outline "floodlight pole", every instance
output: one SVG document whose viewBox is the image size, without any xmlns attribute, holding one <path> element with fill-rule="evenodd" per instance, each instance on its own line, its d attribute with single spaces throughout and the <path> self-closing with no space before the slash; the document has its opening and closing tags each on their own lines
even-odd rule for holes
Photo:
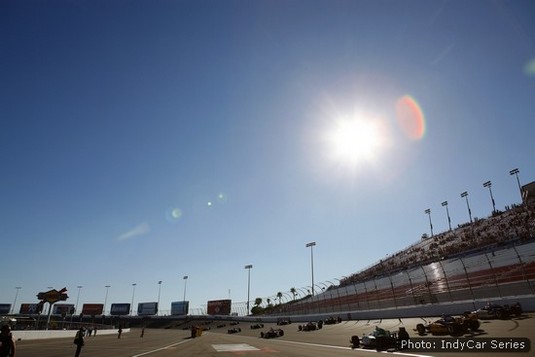
<svg viewBox="0 0 535 357">
<path fill-rule="evenodd" d="M 307 249 L 309 247 L 310 247 L 311 255 L 311 277 L 312 285 L 311 283 L 312 289 L 312 296 L 316 295 L 315 294 L 314 289 L 314 275 L 313 256 L 313 247 L 317 244 L 315 243 L 317 242 L 313 241 L 306 244 Z"/>
<path fill-rule="evenodd" d="M 247 315 L 246 313 L 247 317 L 250 313 L 249 306 L 250 308 L 250 272 L 253 267 L 253 265 L 249 264 L 243 268 L 248 270 L 248 281 L 247 298 Z"/>
<path fill-rule="evenodd" d="M 460 194 L 461 198 L 466 198 L 466 201 L 469 215 L 470 223 L 473 223 L 472 218 L 471 211 L 468 199 L 468 193 L 469 192 L 465 191 Z"/>
<path fill-rule="evenodd" d="M 445 201 L 441 203 L 446 209 L 447 216 L 449 228 L 450 232 L 452 230 L 451 223 L 451 219 L 449 214 L 448 205 L 448 201 Z"/>
<path fill-rule="evenodd" d="M 188 276 L 186 275 L 187 276 L 183 276 L 184 284 L 184 292 L 183 301 L 185 305 L 186 298 L 186 294 L 187 284 Z"/>
<path fill-rule="evenodd" d="M 134 302 L 135 290 L 137 283 L 132 283 L 133 290 L 132 295 L 132 301 L 131 305 L 130 316 L 133 316 L 133 310 Z"/>
<path fill-rule="evenodd" d="M 160 299 L 161 293 L 161 287 L 162 281 L 158 281 L 159 288 L 158 291 L 158 295 L 157 304 L 158 314 L 159 312 Z"/>
<path fill-rule="evenodd" d="M 431 211 L 430 209 L 426 209 L 425 212 L 428 215 L 429 219 L 430 226 L 431 232 L 431 237 L 433 237 L 434 236 L 433 231 L 433 227 L 431 219 Z"/>
<path fill-rule="evenodd" d="M 521 198 L 522 203 L 523 201 L 523 195 L 522 188 L 520 182 L 518 172 L 519 174 L 519 170 L 517 167 L 509 172 L 511 176 L 512 175 L 515 175 L 516 177 L 517 182 L 519 190 L 519 191 Z"/>
<path fill-rule="evenodd" d="M 11 309 L 11 313 L 13 314 L 15 310 L 15 307 L 17 300 L 19 292 L 19 290 L 23 287 L 17 286 L 19 287 L 15 287 L 16 291 L 16 292 L 12 308 Z"/>
<path fill-rule="evenodd" d="M 487 181 L 483 183 L 483 186 L 488 188 L 489 190 L 490 195 L 492 203 L 493 209 L 492 213 L 494 214 L 496 211 L 495 205 L 495 201 L 493 197 L 492 191 L 491 189 L 492 185 L 491 181 Z"/>
<path fill-rule="evenodd" d="M 108 293 L 109 289 L 111 286 L 112 285 L 107 285 L 105 286 L 106 290 L 106 291 L 104 303 L 103 316 L 105 316 L 105 312 L 107 301 Z"/>
</svg>

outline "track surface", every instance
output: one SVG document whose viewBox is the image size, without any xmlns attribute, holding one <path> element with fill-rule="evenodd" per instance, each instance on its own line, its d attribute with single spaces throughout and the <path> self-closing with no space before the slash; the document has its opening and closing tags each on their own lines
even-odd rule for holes
<svg viewBox="0 0 535 357">
<path fill-rule="evenodd" d="M 140 330 L 132 329 L 131 333 L 124 333 L 119 340 L 116 335 L 86 337 L 86 344 L 82 350 L 81 357 L 126 357 L 215 356 L 219 357 L 238 356 L 316 357 L 347 356 L 379 356 L 375 350 L 353 349 L 349 348 L 349 340 L 352 335 L 361 336 L 370 332 L 377 326 L 396 332 L 403 325 L 412 337 L 417 337 L 414 327 L 423 320 L 421 318 L 360 321 L 347 321 L 334 325 L 324 325 L 322 330 L 306 332 L 298 331 L 298 323 L 282 326 L 271 324 L 265 324 L 264 328 L 256 330 L 250 329 L 250 323 L 242 323 L 236 326 L 241 328 L 242 332 L 235 334 L 227 334 L 229 324 L 220 328 L 215 327 L 222 321 L 210 324 L 211 330 L 204 332 L 201 337 L 191 339 L 189 330 L 146 329 L 144 337 L 140 338 Z M 525 337 L 535 342 L 535 314 L 527 314 L 523 317 L 511 320 L 498 320 L 482 321 L 481 327 L 475 338 L 484 337 L 502 338 L 507 337 Z M 72 339 L 17 341 L 17 357 L 61 357 L 74 356 L 76 347 L 72 343 Z M 261 331 L 266 331 L 271 327 L 281 327 L 285 332 L 284 336 L 274 339 L 263 339 L 259 337 Z M 450 352 L 395 352 L 394 356 L 456 356 Z M 470 357 L 489 356 L 491 353 L 471 352 Z M 535 345 L 530 353 L 517 353 L 516 356 L 534 355 Z M 499 353 L 496 355 L 507 357 L 508 353 Z"/>
</svg>

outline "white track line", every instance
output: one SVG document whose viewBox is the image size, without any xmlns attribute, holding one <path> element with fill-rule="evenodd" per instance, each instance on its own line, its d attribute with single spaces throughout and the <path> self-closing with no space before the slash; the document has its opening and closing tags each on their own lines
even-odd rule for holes
<svg viewBox="0 0 535 357">
<path fill-rule="evenodd" d="M 179 341 L 181 342 L 176 343 L 163 347 L 153 350 L 131 356 L 132 357 L 137 357 L 147 355 L 156 352 L 178 345 L 191 341 L 191 339 L 186 339 L 188 340 Z"/>
</svg>

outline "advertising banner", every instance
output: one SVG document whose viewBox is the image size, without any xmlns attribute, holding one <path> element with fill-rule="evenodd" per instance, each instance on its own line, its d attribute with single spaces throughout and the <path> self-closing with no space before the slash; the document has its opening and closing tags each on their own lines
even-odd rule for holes
<svg viewBox="0 0 535 357">
<path fill-rule="evenodd" d="M 216 300 L 208 301 L 207 304 L 207 311 L 208 315 L 230 315 L 231 309 L 231 300 L 229 299 L 226 299 L 222 300 Z"/>
<path fill-rule="evenodd" d="M 110 315 L 129 315 L 130 313 L 130 303 L 115 303 L 111 305 Z"/>
<path fill-rule="evenodd" d="M 176 302 L 172 302 L 171 305 L 171 315 L 187 315 L 189 311 L 189 301 L 178 301 Z"/>
<path fill-rule="evenodd" d="M 88 315 L 92 316 L 101 315 L 103 311 L 103 304 L 85 304 L 83 305 L 82 314 L 84 315 Z"/>
<path fill-rule="evenodd" d="M 26 314 L 30 315 L 35 314 L 40 314 L 42 311 L 43 306 L 42 304 L 34 303 L 23 303 L 21 305 L 19 313 L 22 314 Z"/>
<path fill-rule="evenodd" d="M 154 315 L 156 315 L 158 311 L 158 303 L 156 302 L 148 302 L 144 303 L 139 303 L 138 306 L 137 312 L 139 316 Z"/>
<path fill-rule="evenodd" d="M 53 307 L 52 314 L 57 315 L 71 315 L 75 312 L 75 308 L 74 304 L 54 304 Z"/>
<path fill-rule="evenodd" d="M 11 310 L 11 304 L 0 304 L 0 314 L 5 315 L 5 314 L 9 314 Z"/>
</svg>

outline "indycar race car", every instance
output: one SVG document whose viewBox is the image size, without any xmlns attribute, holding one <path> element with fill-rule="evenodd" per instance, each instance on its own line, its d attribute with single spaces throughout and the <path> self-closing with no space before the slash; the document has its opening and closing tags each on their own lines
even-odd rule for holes
<svg viewBox="0 0 535 357">
<path fill-rule="evenodd" d="M 320 329 L 321 329 L 321 324 L 317 324 L 316 322 L 309 322 L 303 325 L 298 325 L 298 330 L 301 331 L 314 331 Z"/>
<path fill-rule="evenodd" d="M 253 324 L 249 327 L 252 329 L 259 329 L 264 327 L 264 324 L 260 323 L 256 323 L 258 324 Z"/>
<path fill-rule="evenodd" d="M 291 324 L 291 320 L 287 319 L 280 319 L 277 321 L 277 325 L 286 325 Z"/>
<path fill-rule="evenodd" d="M 378 351 L 382 351 L 386 350 L 395 349 L 398 343 L 398 339 L 397 335 L 392 333 L 377 326 L 376 326 L 375 330 L 369 334 L 361 337 L 360 342 L 363 348 L 374 348 Z M 352 344 L 357 341 L 353 338 L 358 336 L 353 336 L 351 340 Z"/>
<path fill-rule="evenodd" d="M 228 334 L 232 334 L 241 332 L 241 328 L 237 327 L 232 328 L 228 329 Z"/>
<path fill-rule="evenodd" d="M 465 313 L 465 316 L 471 316 L 475 315 L 479 319 L 508 319 L 513 315 L 519 317 L 523 312 L 520 302 L 511 306 L 507 305 L 502 306 L 497 304 L 489 303 L 483 307 L 472 312 Z"/>
<path fill-rule="evenodd" d="M 265 332 L 261 332 L 260 337 L 263 338 L 274 338 L 284 336 L 284 331 L 281 329 L 274 329 L 272 328 Z"/>
<path fill-rule="evenodd" d="M 336 318 L 331 316 L 324 320 L 324 323 L 327 325 L 336 324 L 341 322 L 343 320 L 339 317 Z"/>
<path fill-rule="evenodd" d="M 442 318 L 425 325 L 421 323 L 417 324 L 416 329 L 419 335 L 424 335 L 428 332 L 434 335 L 448 335 L 456 336 L 465 334 L 469 330 L 473 332 L 477 331 L 481 324 L 475 315 L 469 316 L 453 317 L 445 314 Z"/>
</svg>

